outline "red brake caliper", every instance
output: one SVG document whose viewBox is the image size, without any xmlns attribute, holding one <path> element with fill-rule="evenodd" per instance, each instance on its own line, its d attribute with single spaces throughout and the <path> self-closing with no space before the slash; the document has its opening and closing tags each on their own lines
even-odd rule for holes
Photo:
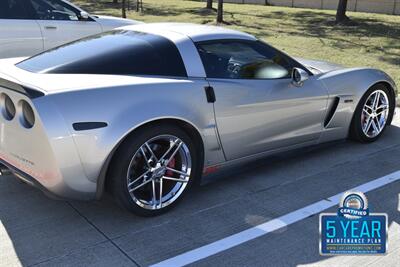
<svg viewBox="0 0 400 267">
<path fill-rule="evenodd" d="M 174 169 L 175 167 L 176 162 L 175 158 L 172 158 L 168 165 L 166 165 L 170 168 Z M 166 171 L 166 176 L 173 177 L 174 174 L 175 173 L 169 170 Z"/>
</svg>

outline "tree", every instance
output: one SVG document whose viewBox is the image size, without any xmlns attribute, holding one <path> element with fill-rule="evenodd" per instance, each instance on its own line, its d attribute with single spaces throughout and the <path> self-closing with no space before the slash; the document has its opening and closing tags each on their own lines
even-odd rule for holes
<svg viewBox="0 0 400 267">
<path fill-rule="evenodd" d="M 126 0 L 122 0 L 122 18 L 126 18 Z"/>
<path fill-rule="evenodd" d="M 217 23 L 222 23 L 223 21 L 223 0 L 218 0 L 218 4 L 217 17 Z"/>
<path fill-rule="evenodd" d="M 346 14 L 347 8 L 347 6 L 348 0 L 339 0 L 339 2 L 337 10 L 336 19 L 336 23 L 339 23 L 344 22 L 349 20 L 349 19 Z"/>
<path fill-rule="evenodd" d="M 136 3 L 136 12 L 143 11 L 143 1 L 141 0 L 137 0 Z"/>
<path fill-rule="evenodd" d="M 213 7 L 213 0 L 207 0 L 207 3 L 206 8 L 208 9 L 212 9 Z"/>
<path fill-rule="evenodd" d="M 113 0 L 113 4 L 118 4 L 118 0 Z"/>
</svg>

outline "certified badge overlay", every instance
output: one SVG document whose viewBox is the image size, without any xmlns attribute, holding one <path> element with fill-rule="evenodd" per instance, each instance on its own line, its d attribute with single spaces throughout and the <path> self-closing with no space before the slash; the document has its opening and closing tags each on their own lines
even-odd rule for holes
<svg viewBox="0 0 400 267">
<path fill-rule="evenodd" d="M 375 213 L 370 213 L 366 196 L 360 192 L 346 192 L 341 199 L 339 206 L 338 213 L 324 213 L 320 215 L 320 255 L 327 255 L 347 254 L 351 255 L 358 254 L 385 254 L 387 251 L 387 233 L 388 225 L 387 214 Z"/>
</svg>

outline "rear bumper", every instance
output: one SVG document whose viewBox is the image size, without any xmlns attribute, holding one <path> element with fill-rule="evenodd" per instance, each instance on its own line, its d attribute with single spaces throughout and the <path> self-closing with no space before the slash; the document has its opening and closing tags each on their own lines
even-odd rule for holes
<svg viewBox="0 0 400 267">
<path fill-rule="evenodd" d="M 95 199 L 97 185 L 95 181 L 90 181 L 85 173 L 72 136 L 63 117 L 58 111 L 57 107 L 51 102 L 47 96 L 41 96 L 35 97 L 23 88 L 11 82 L 6 84 L 7 79 L 0 83 L 0 162 L 9 168 L 16 176 L 29 184 L 38 188 L 53 197 L 65 199 L 90 200 Z M 26 102 L 32 108 L 34 121 L 33 126 L 28 127 L 24 124 L 22 103 Z M 6 96 L 15 108 L 14 115 L 7 115 L 5 102 Z"/>
<path fill-rule="evenodd" d="M 18 169 L 12 165 L 8 163 L 2 159 L 0 159 L 0 163 L 9 169 L 11 173 L 17 177 L 17 178 L 34 187 L 40 190 L 47 196 L 51 198 L 59 200 L 64 199 L 60 197 L 51 192 L 31 176 L 28 174 Z"/>
<path fill-rule="evenodd" d="M 47 196 L 53 199 L 60 200 L 81 200 L 85 201 L 94 200 L 96 197 L 95 191 L 94 193 L 86 192 L 81 192 L 70 188 L 66 186 L 59 187 L 56 193 L 51 190 L 52 189 L 47 188 L 35 179 L 35 178 L 14 166 L 10 164 L 6 161 L 0 158 L 0 163 L 9 169 L 12 174 L 17 178 L 30 185 L 31 186 L 36 188 L 40 190 Z"/>
</svg>

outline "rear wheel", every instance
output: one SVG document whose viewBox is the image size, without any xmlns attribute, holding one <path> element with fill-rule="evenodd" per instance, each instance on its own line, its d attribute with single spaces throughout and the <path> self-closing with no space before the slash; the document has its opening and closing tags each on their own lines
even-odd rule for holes
<svg viewBox="0 0 400 267">
<path fill-rule="evenodd" d="M 136 214 L 144 216 L 152 216 L 160 214 L 168 210 L 177 204 L 190 189 L 201 173 L 201 165 L 198 150 L 189 136 L 183 131 L 177 127 L 162 124 L 144 128 L 127 139 L 115 157 L 113 161 L 110 174 L 112 183 L 111 187 L 116 200 L 126 208 Z"/>
<path fill-rule="evenodd" d="M 352 139 L 362 142 L 372 142 L 377 140 L 382 134 L 393 116 L 394 108 L 393 101 L 389 89 L 385 86 L 379 84 L 371 87 L 363 97 L 360 102 L 354 115 L 351 127 L 351 135 Z"/>
</svg>

